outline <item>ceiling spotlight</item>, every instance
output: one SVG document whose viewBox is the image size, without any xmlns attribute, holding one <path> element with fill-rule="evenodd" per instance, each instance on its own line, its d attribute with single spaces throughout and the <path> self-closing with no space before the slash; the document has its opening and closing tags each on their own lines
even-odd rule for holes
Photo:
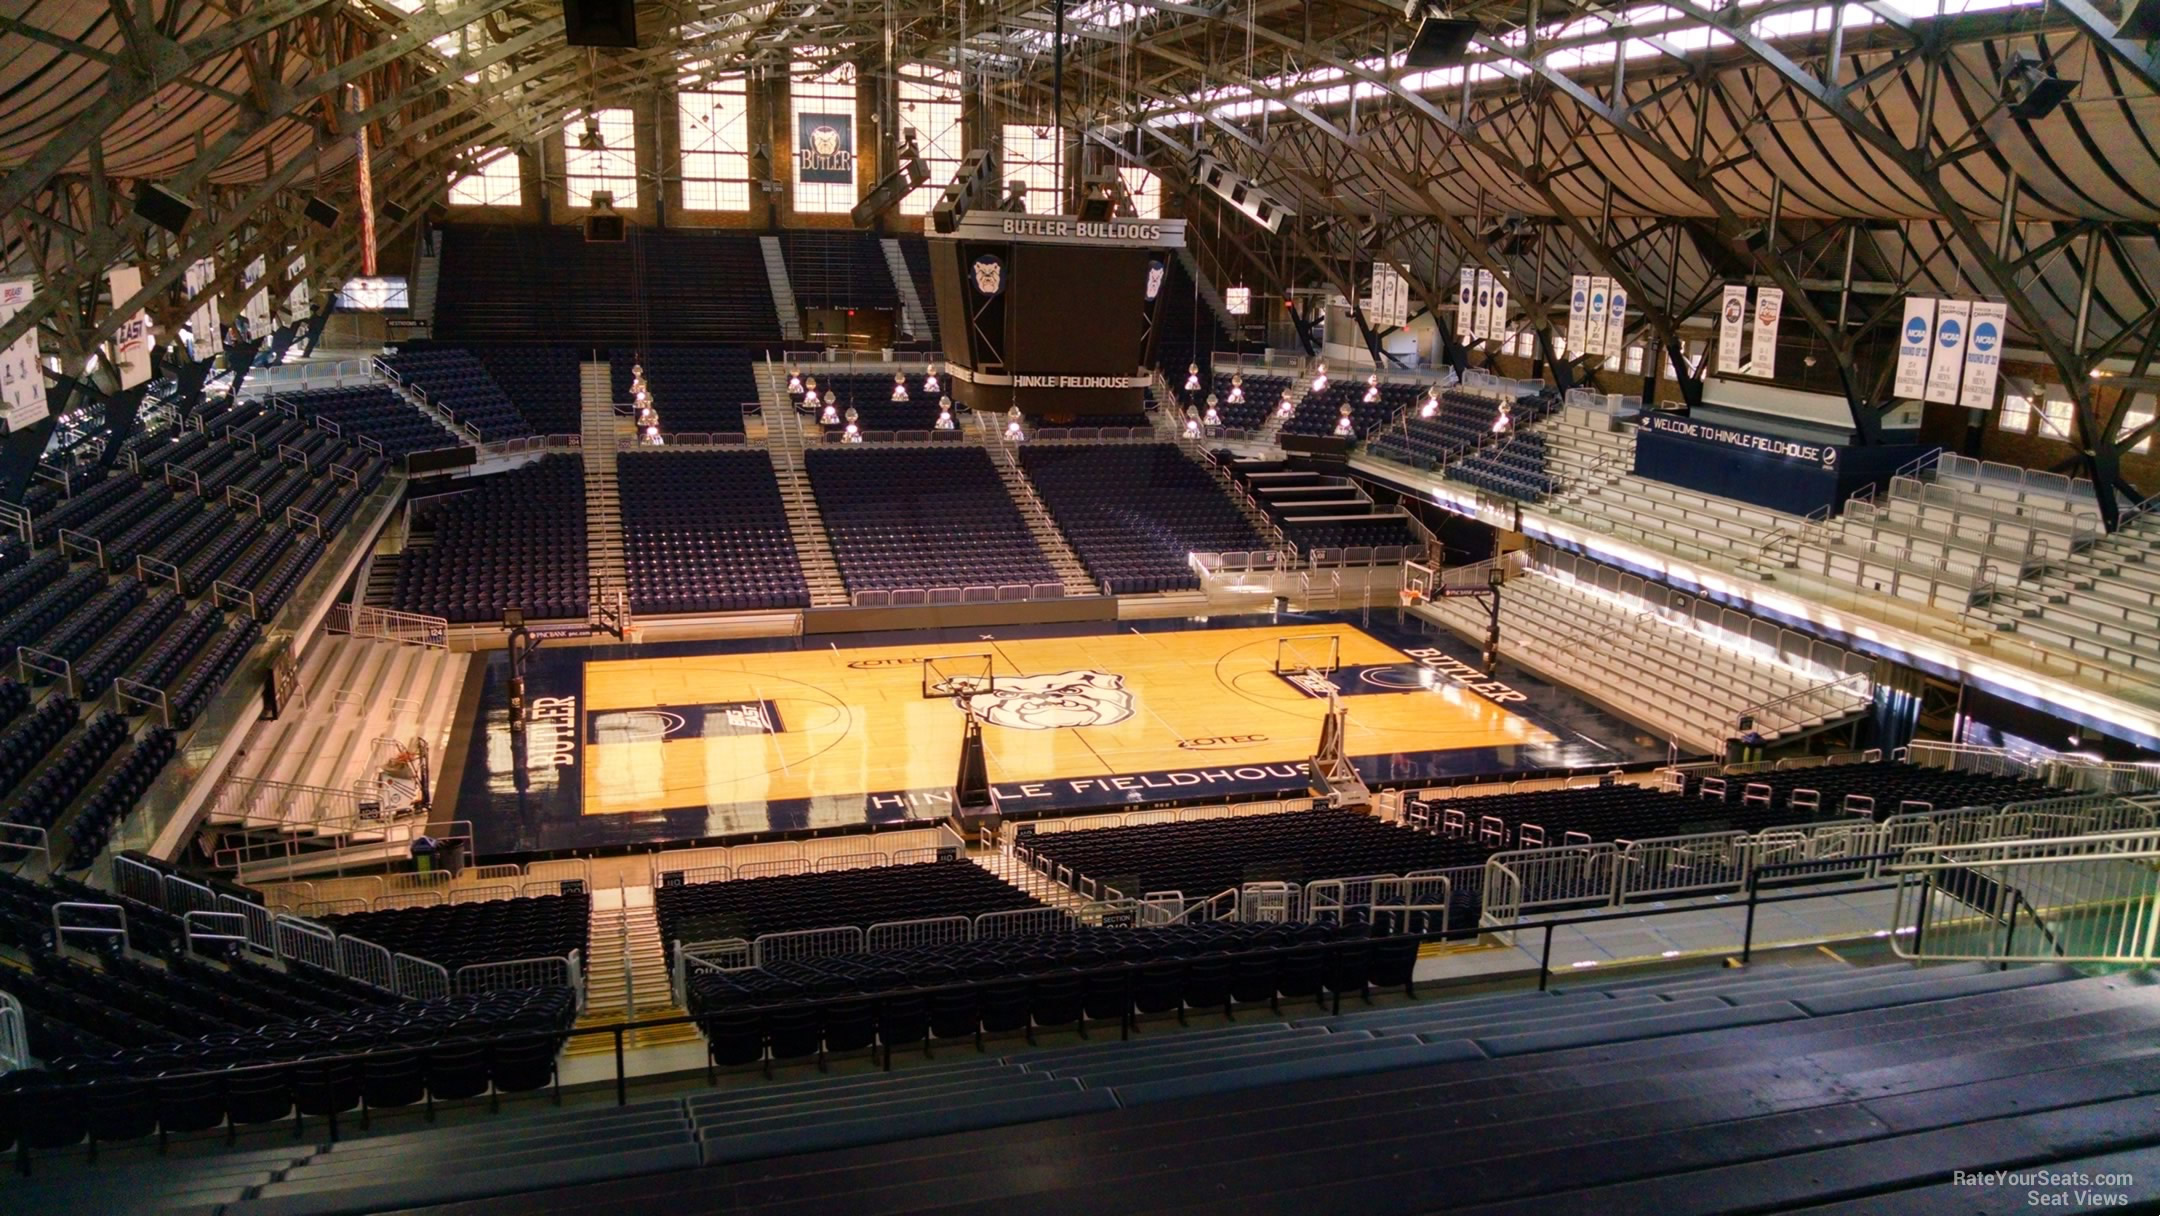
<svg viewBox="0 0 2160 1216">
<path fill-rule="evenodd" d="M 2012 55 L 2006 64 L 2001 80 L 2001 98 L 2011 115 L 2022 120 L 2038 120 L 2054 112 L 2069 97 L 2079 82 L 2060 78 L 2051 62 L 2045 63 L 2021 51 Z"/>
</svg>

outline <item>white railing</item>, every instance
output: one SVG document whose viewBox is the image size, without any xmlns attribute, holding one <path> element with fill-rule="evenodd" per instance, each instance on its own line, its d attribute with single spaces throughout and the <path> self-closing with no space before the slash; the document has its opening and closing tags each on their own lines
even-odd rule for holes
<svg viewBox="0 0 2160 1216">
<path fill-rule="evenodd" d="M 447 649 L 448 625 L 446 618 L 363 605 L 335 604 L 325 626 L 327 632 L 361 638 Z"/>
<path fill-rule="evenodd" d="M 584 984 L 577 951 L 563 956 L 544 956 L 469 965 L 460 968 L 449 980 L 451 990 L 461 995 L 499 990 L 557 987 L 570 989 L 579 996 L 578 1005 L 583 1006 Z"/>
<path fill-rule="evenodd" d="M 329 361 L 288 363 L 252 369 L 243 382 L 240 394 L 243 400 L 266 396 L 274 398 L 278 391 L 305 391 L 375 381 L 377 370 L 373 356 Z"/>
<path fill-rule="evenodd" d="M 453 991 L 450 975 L 444 967 L 433 962 L 401 953 L 393 956 L 393 970 L 397 991 L 411 999 L 420 1000 L 440 999 L 451 995 Z"/>
<path fill-rule="evenodd" d="M 30 1053 L 24 1010 L 18 999 L 9 993 L 0 990 L 0 1075 L 27 1067 L 32 1061 Z"/>
<path fill-rule="evenodd" d="M 1656 899 L 1719 895 L 1745 890 L 1757 869 L 1768 866 L 1856 859 L 1850 869 L 1832 865 L 1817 873 L 1858 880 L 1876 877 L 1894 865 L 1879 858 L 1925 848 L 2038 836 L 2059 839 L 2102 830 L 2148 831 L 2160 826 L 2160 806 L 2154 802 L 2101 796 L 2051 799 L 1996 808 L 1918 809 L 1877 820 L 1865 817 L 1796 824 L 1749 833 L 1713 833 L 1622 842 L 1573 843 L 1496 852 L 1484 862 L 1483 924 L 1508 926 L 1535 910 L 1609 908 Z"/>
<path fill-rule="evenodd" d="M 649 880 L 654 887 L 665 885 L 667 873 L 682 873 L 681 883 L 694 883 L 752 876 L 762 873 L 805 872 L 826 861 L 831 856 L 848 856 L 859 859 L 848 868 L 889 864 L 909 864 L 965 857 L 966 841 L 947 823 L 877 832 L 869 840 L 883 847 L 876 853 L 862 848 L 862 838 L 771 842 L 671 850 L 652 855 Z M 562 862 L 533 862 L 527 869 L 531 876 L 589 877 L 587 874 L 555 873 Z"/>
<path fill-rule="evenodd" d="M 2160 831 L 2150 830 L 1912 849 L 1892 869 L 1899 877 L 1891 946 L 1900 957 L 1925 961 L 2059 962 L 2149 966 L 2160 959 Z"/>
<path fill-rule="evenodd" d="M 350 789 L 306 785 L 260 778 L 227 777 L 214 792 L 209 814 L 209 822 L 250 827 L 303 826 L 321 832 L 333 832 L 358 823 L 360 818 L 357 800 Z"/>
</svg>

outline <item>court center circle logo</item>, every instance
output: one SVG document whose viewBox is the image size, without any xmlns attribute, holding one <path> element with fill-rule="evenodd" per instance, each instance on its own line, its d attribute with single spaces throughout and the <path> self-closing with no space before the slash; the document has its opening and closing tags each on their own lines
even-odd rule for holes
<svg viewBox="0 0 2160 1216">
<path fill-rule="evenodd" d="M 987 724 L 1015 729 L 1040 730 L 1111 725 L 1133 717 L 1134 697 L 1125 687 L 1122 676 L 1094 670 L 1070 670 L 1064 672 L 1022 676 L 997 676 L 986 691 L 977 678 L 957 677 L 942 687 L 953 694 L 956 701 Z"/>
</svg>

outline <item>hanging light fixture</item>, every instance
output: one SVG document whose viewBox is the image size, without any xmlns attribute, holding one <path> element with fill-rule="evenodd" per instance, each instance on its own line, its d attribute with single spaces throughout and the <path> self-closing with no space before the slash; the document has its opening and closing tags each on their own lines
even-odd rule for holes
<svg viewBox="0 0 2160 1216">
<path fill-rule="evenodd" d="M 1210 393 L 1205 399 L 1206 408 L 1203 417 L 1203 424 L 1209 427 L 1217 427 L 1221 425 L 1221 419 L 1218 409 L 1218 400 L 1216 394 Z"/>
<path fill-rule="evenodd" d="M 1003 437 L 1009 442 L 1021 442 L 1025 437 L 1022 421 L 1022 415 L 1017 406 L 1011 406 L 1006 413 L 1007 420 Z"/>
<path fill-rule="evenodd" d="M 1368 375 L 1363 401 L 1368 404 L 1380 402 L 1381 392 L 1377 374 Z"/>
<path fill-rule="evenodd" d="M 949 431 L 957 428 L 952 413 L 952 399 L 948 396 L 940 396 L 939 401 L 939 411 L 935 424 L 935 429 Z"/>
<path fill-rule="evenodd" d="M 792 397 L 800 397 L 804 391 L 804 383 L 799 367 L 791 367 L 787 384 L 787 392 Z"/>
<path fill-rule="evenodd" d="M 1243 404 L 1245 400 L 1241 373 L 1233 372 L 1226 398 L 1226 402 L 1230 404 Z"/>
<path fill-rule="evenodd" d="M 819 420 L 822 425 L 838 425 L 841 421 L 837 408 L 837 398 L 835 392 L 828 388 L 824 394 L 822 402 L 822 409 Z"/>
<path fill-rule="evenodd" d="M 1286 387 L 1276 409 L 1276 417 L 1283 419 L 1287 419 L 1293 416 L 1295 409 L 1295 404 L 1288 389 Z"/>
<path fill-rule="evenodd" d="M 1329 383 L 1325 361 L 1321 359 L 1316 361 L 1310 386 L 1312 392 L 1317 393 L 1325 392 Z"/>
<path fill-rule="evenodd" d="M 1353 406 L 1349 403 L 1344 401 L 1339 408 L 1339 416 L 1335 426 L 1334 432 L 1337 436 L 1348 437 L 1355 435 L 1352 417 Z"/>
<path fill-rule="evenodd" d="M 858 423 L 858 411 L 851 406 L 845 413 L 845 425 L 842 438 L 842 443 L 861 443 L 863 439 Z"/>
<path fill-rule="evenodd" d="M 1439 409 L 1439 401 L 1437 387 L 1429 389 L 1419 411 L 1419 418 L 1428 419 L 1435 417 Z"/>
<path fill-rule="evenodd" d="M 1198 373 L 1199 371 L 1197 363 L 1190 363 L 1188 369 L 1188 374 L 1184 386 L 1184 391 L 1191 392 L 1196 392 L 1200 390 L 1201 384 Z"/>
<path fill-rule="evenodd" d="M 942 391 L 940 385 L 938 375 L 938 364 L 932 363 L 927 366 L 922 389 L 925 394 L 937 394 Z"/>
<path fill-rule="evenodd" d="M 1184 435 L 1190 438 L 1198 438 L 1202 432 L 1202 426 L 1198 412 L 1194 407 L 1188 406 L 1185 412 Z"/>
<path fill-rule="evenodd" d="M 896 372 L 894 376 L 894 383 L 891 396 L 891 400 L 895 402 L 907 402 L 911 400 L 904 373 Z"/>
</svg>

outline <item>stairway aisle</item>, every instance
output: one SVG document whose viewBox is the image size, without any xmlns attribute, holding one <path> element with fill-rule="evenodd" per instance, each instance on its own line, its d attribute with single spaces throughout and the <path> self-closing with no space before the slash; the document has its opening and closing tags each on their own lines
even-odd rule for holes
<svg viewBox="0 0 2160 1216">
<path fill-rule="evenodd" d="M 934 340 L 923 304 L 899 241 L 890 237 L 880 241 L 886 264 L 895 284 L 902 305 L 901 330 L 908 336 L 917 340 Z"/>
<path fill-rule="evenodd" d="M 787 401 L 784 392 L 769 392 L 763 412 L 766 421 L 769 449 L 779 490 L 788 517 L 790 533 L 809 589 L 812 607 L 843 607 L 851 603 L 804 467 L 803 454 L 805 440 L 800 416 Z"/>
<path fill-rule="evenodd" d="M 1044 555 L 1058 574 L 1066 596 L 1094 596 L 1102 594 L 1102 590 L 1085 569 L 1000 434 L 996 417 L 979 411 L 971 413 L 981 441 L 1015 505 Z"/>
<path fill-rule="evenodd" d="M 1202 299 L 1208 306 L 1216 322 L 1225 333 L 1235 335 L 1239 328 L 1239 319 L 1228 313 L 1226 303 L 1220 293 L 1202 272 L 1189 247 L 1180 245 L 1175 254 L 1196 285 Z"/>
<path fill-rule="evenodd" d="M 605 1025 L 636 1019 L 653 1020 L 682 1015 L 684 1011 L 675 1005 L 650 886 L 597 889 L 593 898 L 589 926 L 590 955 L 584 962 L 587 999 L 579 1020 L 580 1025 Z M 686 1025 L 629 1033 L 625 1046 L 646 1047 L 698 1040 L 696 1026 Z M 567 1052 L 572 1055 L 612 1052 L 613 1038 L 598 1035 L 573 1038 Z"/>
<path fill-rule="evenodd" d="M 767 235 L 759 237 L 771 295 L 777 313 L 782 339 L 790 341 L 800 341 L 804 339 L 799 310 L 793 291 L 779 237 Z"/>
<path fill-rule="evenodd" d="M 589 576 L 596 588 L 627 589 L 623 552 L 622 524 L 616 471 L 617 443 L 623 424 L 615 415 L 612 401 L 596 401 L 588 369 L 582 414 L 582 456 L 584 464 L 588 533 Z"/>
</svg>

